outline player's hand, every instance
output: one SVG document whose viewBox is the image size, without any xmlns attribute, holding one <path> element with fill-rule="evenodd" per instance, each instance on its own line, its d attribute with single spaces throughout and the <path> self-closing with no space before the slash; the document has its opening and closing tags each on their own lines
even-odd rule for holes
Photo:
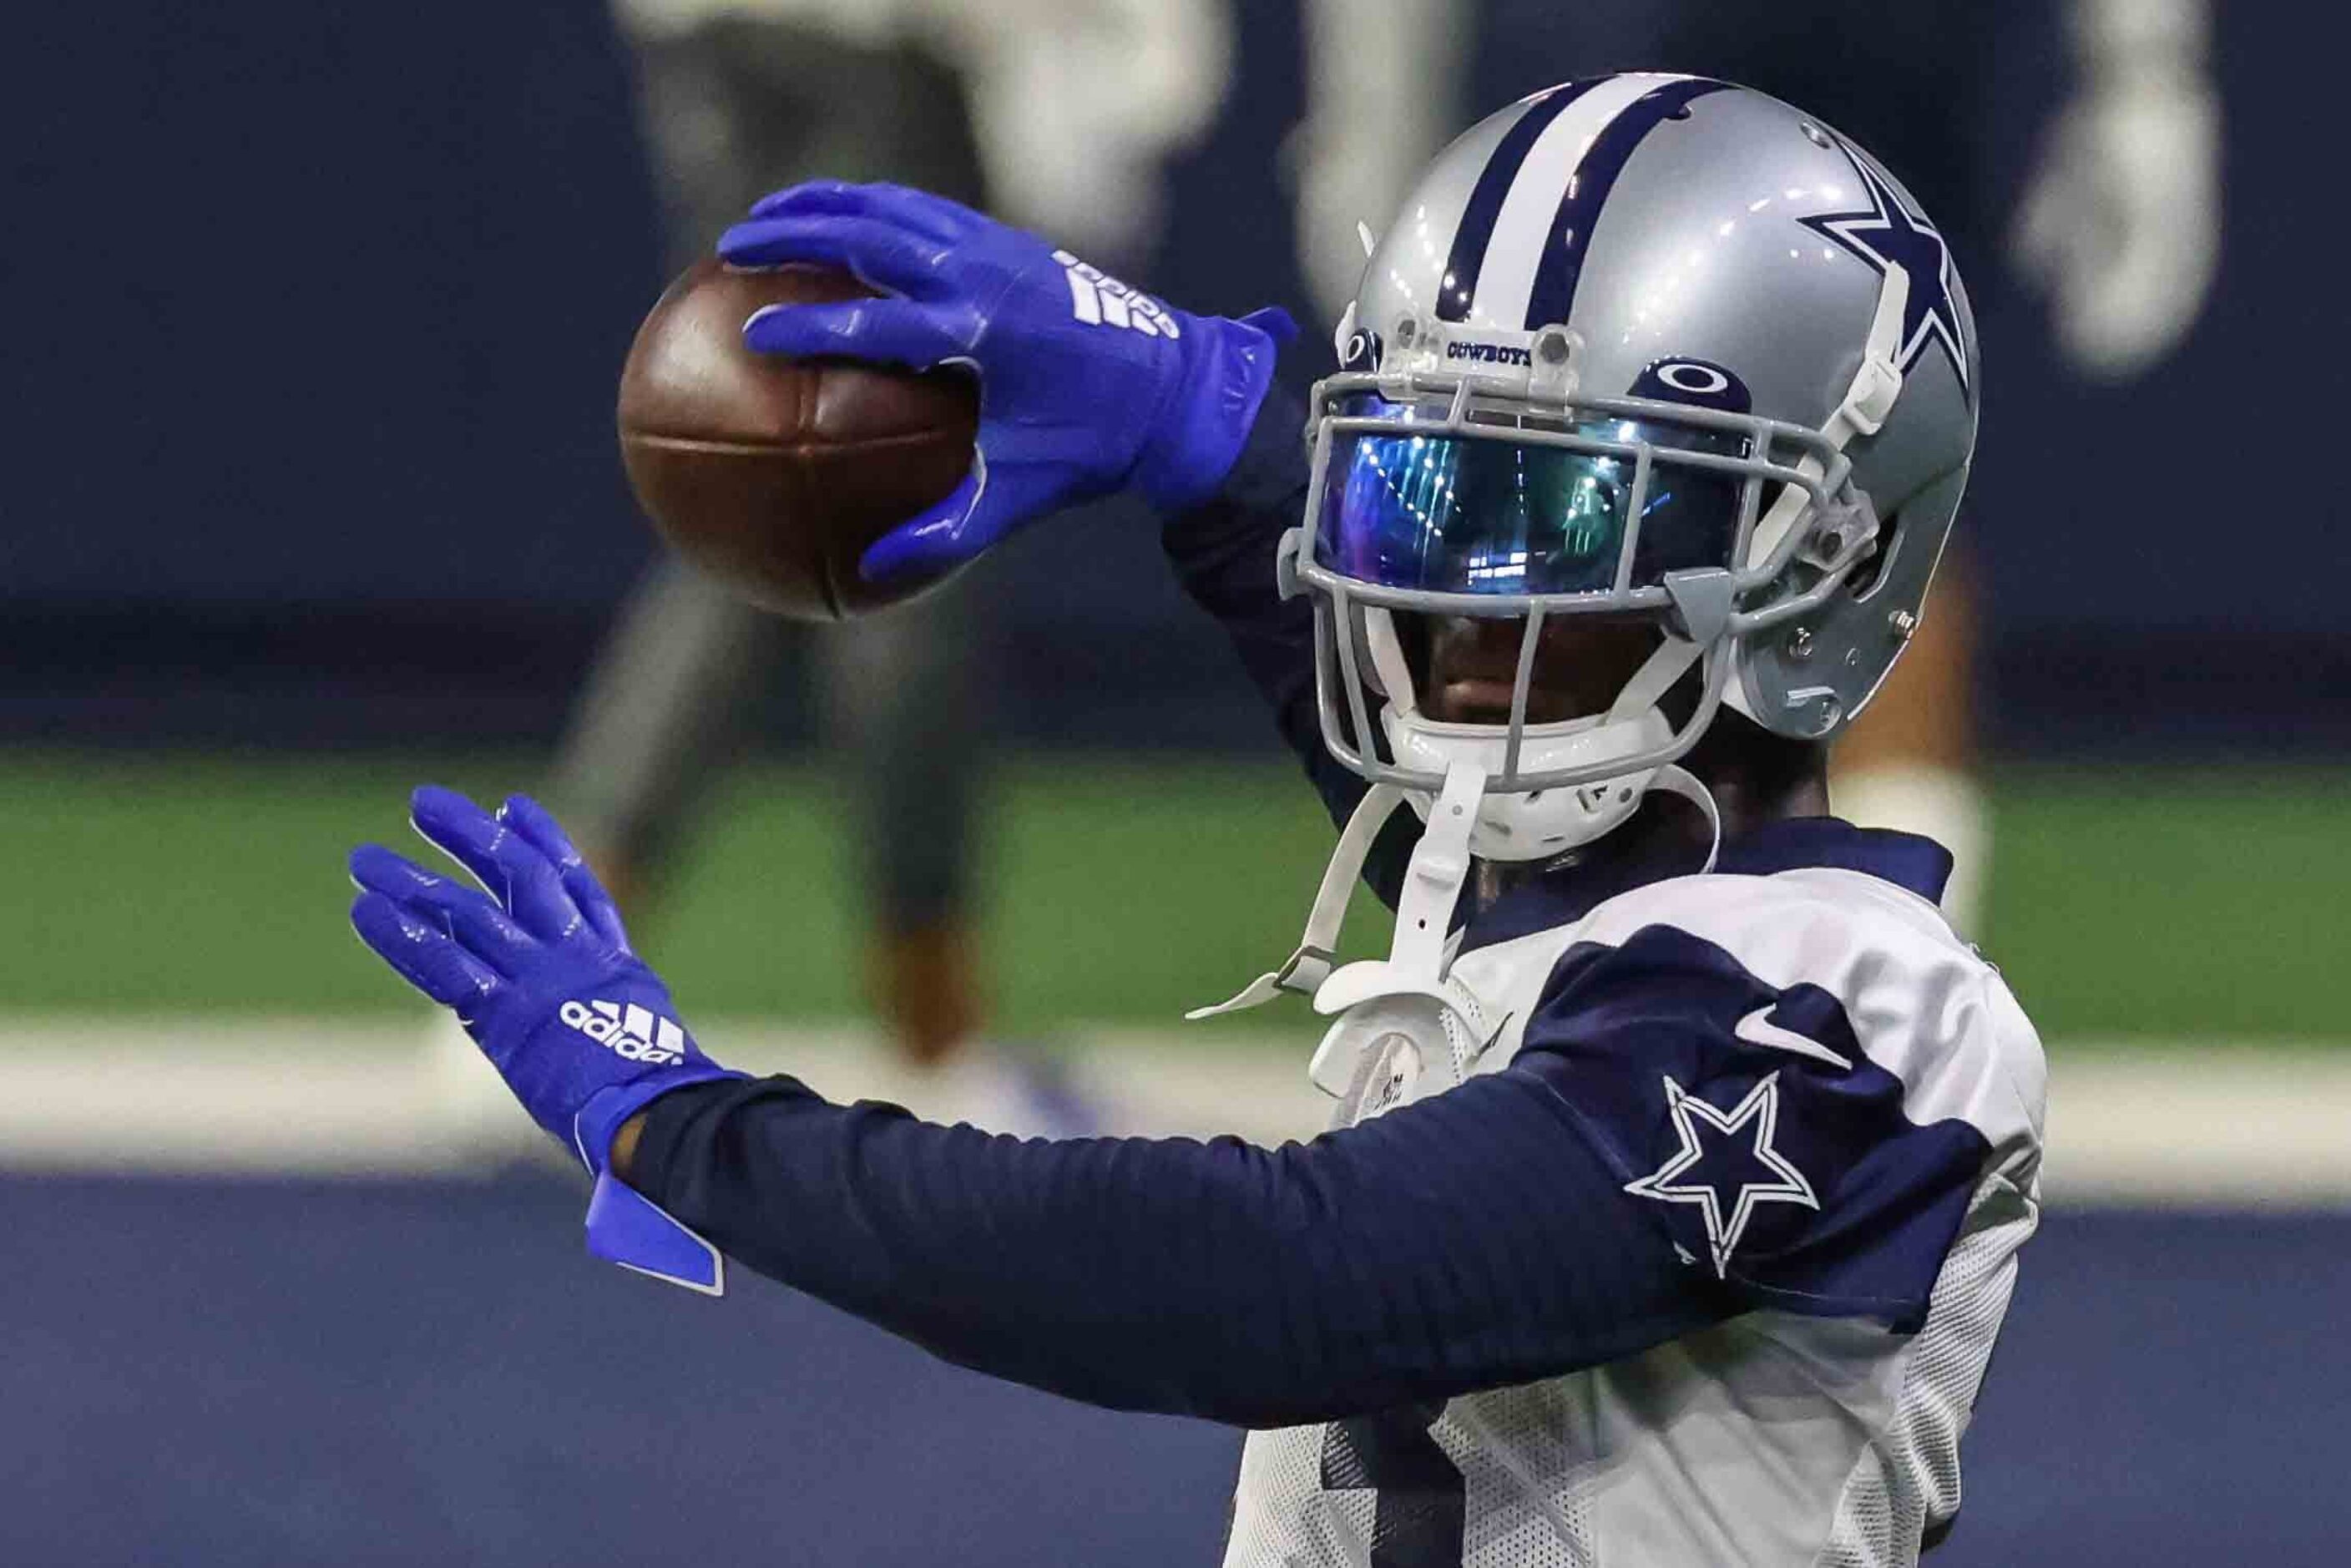
<svg viewBox="0 0 2351 1568">
<path fill-rule="evenodd" d="M 419 991 L 452 1009 L 533 1118 L 601 1176 L 618 1126 L 655 1096 L 688 1083 L 737 1075 L 709 1061 L 677 1021 L 666 986 L 632 950 L 612 902 L 550 814 L 525 796 L 511 797 L 494 817 L 453 790 L 426 786 L 413 795 L 411 821 L 417 831 L 459 863 L 490 893 L 438 875 L 381 845 L 360 845 L 350 857 L 350 874 L 361 892 L 351 907 L 351 922 L 363 941 Z"/>
<path fill-rule="evenodd" d="M 743 267 L 804 262 L 841 266 L 889 297 L 841 304 L 768 307 L 747 322 L 744 340 L 755 350 L 789 356 L 839 356 L 924 368 L 957 363 L 977 372 L 981 400 L 976 469 L 948 499 L 876 541 L 860 563 L 868 579 L 941 570 L 971 559 L 1020 526 L 1078 502 L 1133 487 L 1161 510 L 1177 509 L 1208 496 L 1234 465 L 1270 380 L 1277 347 L 1297 332 L 1285 312 L 1263 309 L 1239 320 L 1191 315 L 1130 288 L 1039 238 L 937 196 L 904 187 L 818 182 L 769 195 L 718 242 L 723 258 Z"/>
</svg>

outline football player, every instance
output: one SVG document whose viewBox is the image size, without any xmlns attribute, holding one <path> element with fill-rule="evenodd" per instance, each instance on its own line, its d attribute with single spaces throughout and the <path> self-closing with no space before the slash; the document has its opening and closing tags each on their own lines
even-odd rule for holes
<svg viewBox="0 0 2351 1568">
<path fill-rule="evenodd" d="M 1344 830 L 1297 952 L 1224 1007 L 1301 994 L 1328 1020 L 1310 1073 L 1338 1102 L 1331 1132 L 1272 1150 L 1233 1140 L 1012 1140 L 726 1071 L 703 1053 L 559 826 L 522 797 L 491 815 L 444 790 L 419 791 L 413 821 L 495 897 L 371 846 L 354 852 L 356 927 L 406 978 L 455 1009 L 527 1107 L 596 1175 L 591 1249 L 707 1291 L 729 1256 L 967 1366 L 1108 1406 L 1200 1416 L 1249 1427 L 1226 1562 L 1258 1564 L 1906 1564 L 1949 1527 L 1959 1502 L 1959 1448 L 2036 1217 L 2043 1087 L 2039 1042 L 1994 969 L 1952 934 L 1934 903 L 1949 860 L 1935 843 L 1825 816 L 1824 756 L 1907 641 L 1965 483 L 1980 377 L 1969 306 L 1938 232 L 1887 171 L 1830 128 L 1774 99 L 1709 79 L 1639 74 L 1572 82 L 1510 105 L 1442 153 L 1373 251 L 1309 417 L 1270 385 L 1280 318 L 1201 318 L 1142 296 L 1046 243 L 916 191 L 814 183 L 771 196 L 721 242 L 734 262 L 848 265 L 889 298 L 760 312 L 745 329 L 759 350 L 972 367 L 983 389 L 978 464 L 959 494 L 873 547 L 873 575 L 962 559 L 1079 497 L 1131 487 L 1157 507 L 1177 577 L 1221 621 Z M 1330 945 L 1360 873 L 1396 910 L 1388 956 L 1335 967 Z"/>
</svg>

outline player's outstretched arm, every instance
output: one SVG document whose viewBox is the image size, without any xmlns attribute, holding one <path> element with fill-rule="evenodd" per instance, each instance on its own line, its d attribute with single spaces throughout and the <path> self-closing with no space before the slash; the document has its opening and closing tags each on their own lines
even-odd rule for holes
<svg viewBox="0 0 2351 1568">
<path fill-rule="evenodd" d="M 2001 1074 L 1969 1066 L 1949 1084 L 1911 1083 L 1867 1057 L 1830 995 L 1807 985 L 1775 993 L 1713 941 L 1651 924 L 1615 946 L 1583 945 L 1559 963 L 1508 1067 L 1305 1144 L 1268 1150 L 1235 1140 L 1021 1140 L 921 1124 L 887 1105 L 832 1106 L 788 1078 L 687 1087 L 650 1103 L 628 1179 L 741 1261 L 972 1368 L 1099 1404 L 1272 1427 L 1330 1419 L 1529 1381 L 1612 1361 L 1752 1310 L 1867 1320 L 1897 1335 L 1922 1327 L 1950 1249 L 1970 1216 L 2031 1224 L 2022 1186 L 1980 1205 L 1987 1168 L 2037 1159 L 2037 1141 Z M 1959 966 L 1936 1030 L 1990 1027 Z"/>
<path fill-rule="evenodd" d="M 879 1325 L 952 1363 L 1094 1404 L 1269 1427 L 1332 1419 L 1552 1375 L 1632 1354 L 1732 1314 L 1738 1305 L 1707 1273 L 1688 1269 L 1534 1079 L 1502 1073 L 1307 1144 L 1267 1149 L 1234 1138 L 1027 1140 L 921 1123 L 891 1105 L 833 1106 L 789 1078 L 688 1088 L 648 1105 L 628 1179 L 741 1263 Z"/>
<path fill-rule="evenodd" d="M 676 1020 L 666 988 L 632 950 L 612 906 L 551 818 L 519 796 L 493 816 L 445 789 L 414 796 L 414 825 L 483 884 L 468 888 L 373 845 L 353 852 L 354 926 L 403 977 L 455 1011 L 529 1113 L 601 1177 L 590 1237 L 603 1255 L 695 1284 L 696 1249 L 712 1247 L 965 1365 L 1096 1403 L 1270 1426 L 1324 1419 L 1515 1383 L 1614 1360 L 1761 1303 L 1916 1326 L 1985 1157 L 1986 1137 L 1962 1120 L 1910 1123 L 1902 1082 L 1829 1046 L 1795 1054 L 1752 1039 L 1753 984 L 1710 946 L 1661 928 L 1561 965 L 1510 1067 L 1310 1143 L 1269 1151 L 1234 1140 L 1020 1140 L 922 1124 L 886 1105 L 833 1106 L 787 1077 L 751 1081 L 712 1063 Z M 1703 1098 L 1731 1159 L 1690 1118 Z"/>
<path fill-rule="evenodd" d="M 973 558 L 1018 528 L 1076 503 L 1132 488 L 1162 510 L 1180 509 L 1214 492 L 1234 463 L 1271 378 L 1277 346 L 1296 329 L 1279 309 L 1236 320 L 1181 312 L 1109 277 L 1040 238 L 930 193 L 894 185 L 814 182 L 769 195 L 719 241 L 722 257 L 740 267 L 815 262 L 846 267 L 886 297 L 845 304 L 769 307 L 747 322 L 744 340 L 755 350 L 791 356 L 839 356 L 926 368 L 951 363 L 969 368 L 980 383 L 977 460 L 971 475 L 944 503 L 877 540 L 860 565 L 869 578 L 941 569 Z"/>
<path fill-rule="evenodd" d="M 833 1106 L 787 1077 L 751 1082 L 710 1061 L 677 1020 L 666 987 L 632 950 L 611 902 L 553 819 L 522 796 L 489 814 L 453 791 L 425 788 L 413 797 L 413 825 L 482 885 L 467 886 L 375 845 L 352 852 L 355 929 L 404 979 L 455 1011 L 530 1114 L 602 1178 L 590 1228 L 618 1215 L 624 1244 L 603 1254 L 709 1290 L 717 1281 L 664 1266 L 675 1234 L 727 1254 L 968 1366 L 1096 1403 L 1267 1425 L 1359 1412 L 1593 1364 L 1671 1337 L 1727 1310 L 1693 1283 L 1661 1233 L 1621 1202 L 1617 1183 L 1537 1082 L 1499 1076 L 1311 1145 L 1268 1151 L 1231 1139 L 1029 1141 L 921 1124 L 888 1106 Z M 1541 1203 L 1494 1205 L 1490 1197 L 1515 1185 L 1545 1195 Z"/>
</svg>

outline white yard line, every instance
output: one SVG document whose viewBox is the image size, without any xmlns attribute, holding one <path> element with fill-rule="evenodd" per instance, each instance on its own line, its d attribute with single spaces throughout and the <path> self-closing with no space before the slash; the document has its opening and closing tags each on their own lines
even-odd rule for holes
<svg viewBox="0 0 2351 1568">
<path fill-rule="evenodd" d="M 2046 1188 L 2057 1202 L 2278 1207 L 2351 1206 L 2351 1045 L 2332 1048 L 2123 1050 L 2058 1054 L 2052 1067 Z"/>
<path fill-rule="evenodd" d="M 273 1019 L 167 1026 L 145 1020 L 0 1019 L 0 1167 L 76 1171 L 383 1175 L 479 1169 L 547 1150 L 463 1038 L 420 1023 Z M 2138 1204 L 2241 1207 L 2351 1207 L 2351 1045 L 2340 1049 L 2063 1051 L 2053 1065 L 2046 1194 L 2058 1205 Z M 1203 1135 L 1228 1131 L 1269 1144 L 1317 1130 L 1328 1103 L 1304 1082 L 1303 1056 L 1256 1039 L 1170 1030 L 1071 1030 L 1072 1074 L 1120 1131 Z M 715 1020 L 705 1038 L 725 1042 L 727 1061 L 753 1071 L 791 1071 L 835 1099 L 877 1097 L 923 1111 L 937 1089 L 895 1066 L 869 1037 L 854 1031 L 786 1030 L 755 1021 Z"/>
</svg>

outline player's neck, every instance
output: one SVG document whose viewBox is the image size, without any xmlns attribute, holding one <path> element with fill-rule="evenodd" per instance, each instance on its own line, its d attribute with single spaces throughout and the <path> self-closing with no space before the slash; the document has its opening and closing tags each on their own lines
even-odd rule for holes
<svg viewBox="0 0 2351 1568">
<path fill-rule="evenodd" d="M 1774 821 L 1830 815 L 1825 747 L 1772 737 L 1749 725 L 1725 728 L 1719 722 L 1683 764 L 1707 785 L 1720 815 L 1723 841 L 1736 840 Z M 1593 844 L 1542 863 L 1479 862 L 1473 888 L 1479 904 L 1488 904 L 1531 876 L 1574 872 L 1601 862 L 1651 862 L 1665 867 L 1687 862 L 1690 871 L 1704 863 L 1712 836 L 1711 828 L 1697 807 L 1676 796 L 1654 790 L 1630 821 Z"/>
<path fill-rule="evenodd" d="M 1826 744 L 1774 736 L 1734 713 L 1720 713 L 1681 764 L 1707 785 L 1720 814 L 1724 840 L 1740 838 L 1771 821 L 1830 814 Z M 1687 809 L 1684 831 L 1703 837 L 1708 831 L 1694 809 Z"/>
<path fill-rule="evenodd" d="M 1698 774 L 1713 796 L 1721 816 L 1722 835 L 1726 841 L 1742 836 L 1770 822 L 1795 818 L 1822 817 L 1832 814 L 1825 769 L 1817 766 L 1794 776 L 1777 769 L 1718 771 Z M 1703 824 L 1690 824 L 1694 835 L 1706 831 Z"/>
</svg>

